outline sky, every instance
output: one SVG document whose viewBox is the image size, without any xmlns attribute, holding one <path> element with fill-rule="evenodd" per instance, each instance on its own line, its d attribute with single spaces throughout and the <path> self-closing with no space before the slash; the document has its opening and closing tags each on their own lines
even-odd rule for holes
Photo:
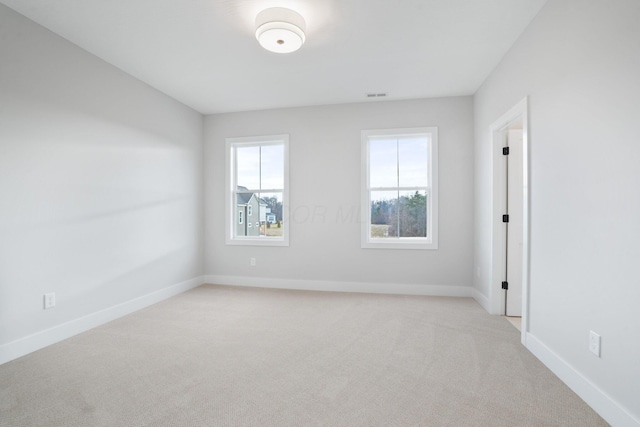
<svg viewBox="0 0 640 427">
<path fill-rule="evenodd" d="M 236 147 L 237 171 L 237 185 L 245 187 L 252 190 L 272 190 L 284 188 L 284 144 L 272 145 L 241 147 Z"/>
<path fill-rule="evenodd" d="M 406 137 L 402 138 L 376 137 L 370 139 L 369 152 L 369 184 L 370 188 L 401 187 L 425 187 L 429 186 L 427 169 L 428 159 L 428 137 Z"/>
</svg>

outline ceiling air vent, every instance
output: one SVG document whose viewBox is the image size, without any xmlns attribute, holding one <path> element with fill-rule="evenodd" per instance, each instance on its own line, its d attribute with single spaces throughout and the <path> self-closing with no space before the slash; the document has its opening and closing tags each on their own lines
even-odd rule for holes
<svg viewBox="0 0 640 427">
<path fill-rule="evenodd" d="M 366 98 L 373 98 L 386 97 L 387 95 L 387 93 L 366 93 Z"/>
</svg>

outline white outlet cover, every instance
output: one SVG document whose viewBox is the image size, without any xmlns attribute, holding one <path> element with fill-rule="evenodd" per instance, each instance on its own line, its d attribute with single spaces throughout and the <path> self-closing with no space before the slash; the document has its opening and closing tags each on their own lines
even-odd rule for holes
<svg viewBox="0 0 640 427">
<path fill-rule="evenodd" d="M 47 309 L 55 307 L 56 302 L 55 301 L 55 293 L 49 293 L 44 295 L 44 309 Z"/>
<path fill-rule="evenodd" d="M 591 352 L 598 357 L 600 357 L 600 353 L 601 339 L 600 335 L 594 332 L 595 331 L 590 331 L 589 340 L 589 351 Z"/>
</svg>

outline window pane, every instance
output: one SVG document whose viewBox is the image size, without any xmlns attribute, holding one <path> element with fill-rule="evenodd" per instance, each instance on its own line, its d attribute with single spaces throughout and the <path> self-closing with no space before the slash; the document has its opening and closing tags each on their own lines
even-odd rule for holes
<svg viewBox="0 0 640 427">
<path fill-rule="evenodd" d="M 399 232 L 399 237 L 427 237 L 427 200 L 426 191 L 407 191 L 405 192 L 400 192 L 400 196 L 398 200 Z"/>
<path fill-rule="evenodd" d="M 361 170 L 362 192 L 362 212 L 365 216 L 361 226 L 361 248 L 409 249 L 438 249 L 438 226 L 437 222 L 438 194 L 438 129 L 434 127 L 415 127 L 404 129 L 366 130 L 361 131 L 361 147 L 364 164 Z"/>
<path fill-rule="evenodd" d="M 397 237 L 397 209 L 398 191 L 371 191 L 370 195 L 371 205 L 371 225 L 370 234 L 371 238 L 382 238 Z"/>
<path fill-rule="evenodd" d="M 397 156 L 397 144 L 396 139 L 371 138 L 369 144 L 369 183 L 371 188 L 382 187 L 397 187 L 398 183 Z"/>
<path fill-rule="evenodd" d="M 256 146 L 251 147 L 237 147 L 235 151 L 236 155 L 237 169 L 237 185 L 246 189 L 260 189 L 260 147 Z"/>
<path fill-rule="evenodd" d="M 428 186 L 427 170 L 428 158 L 428 136 L 416 136 L 418 137 L 403 138 L 399 141 L 398 148 L 399 172 L 399 187 L 424 187 Z"/>
<path fill-rule="evenodd" d="M 284 189 L 284 145 L 267 145 L 262 147 L 261 158 L 261 189 Z"/>
<path fill-rule="evenodd" d="M 288 246 L 288 223 L 283 223 L 283 202 L 288 200 L 288 151 L 289 135 L 270 135 L 272 136 L 226 138 L 225 142 L 227 154 L 227 170 L 230 172 L 226 206 L 228 210 L 225 215 L 227 219 L 225 240 L 228 245 L 279 246 Z"/>
<path fill-rule="evenodd" d="M 260 234 L 269 237 L 283 237 L 283 215 L 282 193 L 278 192 L 279 193 L 261 193 L 260 216 Z"/>
</svg>

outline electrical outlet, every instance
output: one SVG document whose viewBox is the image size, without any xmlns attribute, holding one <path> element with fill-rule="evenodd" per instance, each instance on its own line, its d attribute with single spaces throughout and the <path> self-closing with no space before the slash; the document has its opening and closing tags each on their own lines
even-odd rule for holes
<svg viewBox="0 0 640 427">
<path fill-rule="evenodd" d="M 600 335 L 599 335 L 593 331 L 590 331 L 589 340 L 589 351 L 591 352 L 598 357 L 600 357 L 601 351 L 600 346 L 601 348 L 601 339 Z"/>
<path fill-rule="evenodd" d="M 251 259 L 250 257 L 250 265 L 253 267 L 257 266 L 256 265 L 256 258 L 252 257 Z"/>
<path fill-rule="evenodd" d="M 49 309 L 55 307 L 56 302 L 55 299 L 55 293 L 46 293 L 48 294 L 44 294 L 44 309 Z"/>
</svg>

